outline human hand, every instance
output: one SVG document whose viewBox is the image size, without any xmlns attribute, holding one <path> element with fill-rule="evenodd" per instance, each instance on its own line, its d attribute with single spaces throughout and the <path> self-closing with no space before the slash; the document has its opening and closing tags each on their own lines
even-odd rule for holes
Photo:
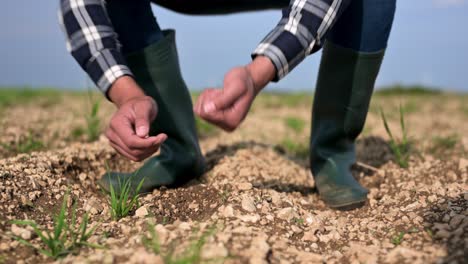
<svg viewBox="0 0 468 264">
<path fill-rule="evenodd" d="M 232 131 L 236 129 L 245 118 L 256 95 L 254 84 L 254 82 L 250 73 L 246 67 L 235 67 L 226 74 L 224 81 L 223 89 L 205 89 L 200 95 L 194 107 L 194 112 L 202 118 L 211 123 L 214 124 L 227 131 Z"/>
<path fill-rule="evenodd" d="M 149 137 L 150 126 L 151 122 L 157 117 L 157 105 L 153 98 L 137 92 L 131 95 L 119 96 L 119 86 L 111 87 L 110 96 L 118 107 L 117 111 L 113 116 L 107 129 L 105 135 L 109 140 L 111 145 L 117 152 L 133 161 L 141 161 L 155 153 L 163 142 L 167 139 L 167 135 L 161 134 Z M 127 93 L 130 86 L 126 85 L 127 89 Z"/>
</svg>

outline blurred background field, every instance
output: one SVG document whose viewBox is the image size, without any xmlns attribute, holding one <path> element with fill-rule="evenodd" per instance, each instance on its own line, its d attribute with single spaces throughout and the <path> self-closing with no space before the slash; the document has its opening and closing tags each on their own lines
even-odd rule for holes
<svg viewBox="0 0 468 264">
<path fill-rule="evenodd" d="M 60 148 L 72 142 L 89 142 L 97 140 L 114 111 L 114 106 L 96 91 L 66 91 L 54 89 L 10 88 L 1 88 L 0 93 L 0 120 L 3 130 L 0 139 L 0 156 L 5 157 L 37 150 Z M 401 108 L 406 118 L 408 133 L 412 140 L 418 141 L 422 151 L 438 155 L 451 151 L 460 152 L 462 146 L 468 144 L 467 134 L 468 128 L 465 120 L 468 116 L 468 95 L 460 92 L 447 92 L 439 89 L 420 86 L 394 86 L 377 89 L 371 103 L 370 112 L 362 136 L 376 135 L 384 138 L 388 137 L 383 124 L 380 107 L 384 112 L 394 133 L 399 137 L 399 112 Z M 294 93 L 264 92 L 256 100 L 246 121 L 237 133 L 241 137 L 273 142 L 284 147 L 289 152 L 299 155 L 307 153 L 310 128 L 310 116 L 313 99 L 313 93 L 300 92 Z M 204 139 L 226 133 L 197 118 L 197 124 L 200 138 Z M 198 93 L 194 92 L 192 99 L 196 100 Z"/>
</svg>

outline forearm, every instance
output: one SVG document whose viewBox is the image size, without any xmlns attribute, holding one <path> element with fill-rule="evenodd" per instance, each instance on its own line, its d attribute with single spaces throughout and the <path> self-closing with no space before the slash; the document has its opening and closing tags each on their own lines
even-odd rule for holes
<svg viewBox="0 0 468 264">
<path fill-rule="evenodd" d="M 115 81 L 109 89 L 108 96 L 113 103 L 119 108 L 126 102 L 134 98 L 146 96 L 146 95 L 131 76 L 122 76 Z"/>
<path fill-rule="evenodd" d="M 253 61 L 246 66 L 247 71 L 249 72 L 254 84 L 254 88 L 257 95 L 269 82 L 273 80 L 276 74 L 276 69 L 272 62 L 268 57 L 262 56 L 257 56 Z"/>
</svg>

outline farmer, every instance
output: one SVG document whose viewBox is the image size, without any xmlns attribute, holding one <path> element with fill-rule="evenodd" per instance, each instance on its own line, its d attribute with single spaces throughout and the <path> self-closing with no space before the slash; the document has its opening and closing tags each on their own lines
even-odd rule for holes
<svg viewBox="0 0 468 264">
<path fill-rule="evenodd" d="M 228 131 L 234 130 L 244 119 L 256 95 L 271 81 L 279 81 L 307 56 L 323 47 L 323 51 L 313 109 L 313 124 L 310 151 L 311 168 L 321 197 L 330 207 L 337 208 L 362 204 L 366 200 L 367 192 L 351 175 L 350 167 L 355 161 L 354 142 L 364 125 L 373 88 L 383 57 L 392 24 L 396 0 L 259 0 L 156 0 L 152 2 L 175 11 L 188 14 L 218 14 L 286 7 L 279 23 L 265 38 L 252 54 L 253 61 L 246 66 L 233 68 L 226 74 L 223 89 L 207 89 L 200 96 L 194 108 L 191 103 L 190 95 L 180 73 L 174 31 L 160 29 L 150 8 L 150 0 L 129 1 L 118 0 L 61 0 L 60 17 L 67 39 L 67 47 L 78 62 L 102 91 L 118 108 L 111 120 L 106 133 L 111 145 L 121 154 L 134 161 L 140 161 L 150 156 L 161 148 L 160 154 L 151 158 L 135 173 L 109 172 L 99 182 L 106 191 L 112 186 L 118 191 L 121 182 L 130 177 L 134 187 L 144 179 L 140 192 L 148 192 L 161 185 L 178 185 L 201 175 L 204 170 L 204 160 L 200 150 L 195 129 L 193 110 L 204 119 Z"/>
</svg>

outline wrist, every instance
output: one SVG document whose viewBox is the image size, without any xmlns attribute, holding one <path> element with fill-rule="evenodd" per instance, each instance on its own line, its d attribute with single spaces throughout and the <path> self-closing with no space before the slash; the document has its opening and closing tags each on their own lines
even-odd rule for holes
<svg viewBox="0 0 468 264">
<path fill-rule="evenodd" d="M 126 75 L 119 78 L 113 83 L 108 92 L 109 97 L 114 104 L 119 108 L 128 101 L 135 98 L 140 97 L 147 96 L 144 92 L 138 85 L 132 77 Z"/>
<path fill-rule="evenodd" d="M 257 56 L 253 61 L 245 66 L 250 75 L 252 79 L 254 86 L 255 92 L 258 94 L 268 83 L 274 79 L 276 72 L 276 70 L 273 64 L 269 58 L 264 56 Z"/>
</svg>

